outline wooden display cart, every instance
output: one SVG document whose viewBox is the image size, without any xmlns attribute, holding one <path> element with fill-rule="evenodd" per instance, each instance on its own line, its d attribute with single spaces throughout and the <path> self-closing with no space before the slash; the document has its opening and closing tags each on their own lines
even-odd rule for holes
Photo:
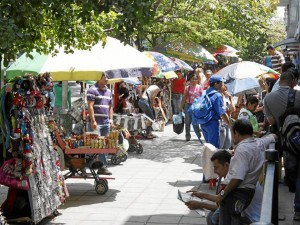
<svg viewBox="0 0 300 225">
<path fill-rule="evenodd" d="M 55 137 L 58 145 L 62 150 L 64 154 L 66 168 L 70 170 L 64 176 L 65 179 L 71 178 L 75 178 L 94 179 L 95 181 L 95 189 L 96 193 L 101 195 L 105 194 L 108 190 L 108 179 L 116 179 L 109 177 L 101 177 L 97 174 L 95 170 L 99 169 L 94 166 L 97 155 L 102 154 L 116 154 L 118 150 L 117 148 L 106 148 L 102 149 L 96 148 L 91 148 L 87 146 L 84 146 L 76 148 L 70 148 L 65 142 L 62 138 L 59 131 L 55 129 Z M 85 171 L 85 168 L 87 168 L 90 170 L 90 174 Z"/>
</svg>

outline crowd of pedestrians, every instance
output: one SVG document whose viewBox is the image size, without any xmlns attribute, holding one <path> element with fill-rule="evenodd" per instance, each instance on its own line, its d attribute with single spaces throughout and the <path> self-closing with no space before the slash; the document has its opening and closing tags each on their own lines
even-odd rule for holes
<svg viewBox="0 0 300 225">
<path fill-rule="evenodd" d="M 299 73 L 294 64 L 289 61 L 285 62 L 283 55 L 271 45 L 267 47 L 268 56 L 264 59 L 263 63 L 281 74 L 278 80 L 268 77 L 263 78 L 263 89 L 261 93 L 239 96 L 238 100 L 234 101 L 235 96 L 228 93 L 222 77 L 213 74 L 211 70 L 196 69 L 194 74 L 187 83 L 182 100 L 180 111 L 184 111 L 186 122 L 186 141 L 190 141 L 190 124 L 192 124 L 198 139 L 202 132 L 206 143 L 210 143 L 218 149 L 211 159 L 211 163 L 219 177 L 219 181 L 223 184 L 218 186 L 216 196 L 201 192 L 192 192 L 193 195 L 212 201 L 212 203 L 201 203 L 192 201 L 185 204 L 191 209 L 205 208 L 212 211 L 207 218 L 207 224 L 248 224 L 259 221 L 262 196 L 262 187 L 263 181 L 260 177 L 265 159 L 265 151 L 271 143 L 276 143 L 280 158 L 279 163 L 281 170 L 284 165 L 286 175 L 283 180 L 291 192 L 295 192 L 294 205 L 294 220 L 300 221 L 300 160 L 297 152 L 291 151 L 290 146 L 296 146 L 296 151 L 300 149 L 300 132 L 294 132 L 290 139 L 294 138 L 292 144 L 286 144 L 281 130 L 284 122 L 282 115 L 287 113 L 287 108 L 292 108 L 294 113 L 300 115 L 300 94 L 298 90 Z M 204 123 L 193 123 L 193 113 L 188 113 L 188 108 L 192 105 L 195 98 L 200 99 L 205 94 L 210 100 L 212 107 L 209 120 Z M 282 181 L 282 176 L 280 171 L 278 180 Z M 206 80 L 202 79 L 204 74 Z"/>
<path fill-rule="evenodd" d="M 295 166 L 291 169 L 294 173 L 294 179 L 290 182 L 294 183 L 294 190 L 290 189 L 295 192 L 294 207 L 295 212 L 294 220 L 300 220 L 300 176 L 299 155 L 290 153 L 289 146 L 283 144 L 280 131 L 282 123 L 281 116 L 285 113 L 287 108 L 300 108 L 300 92 L 293 89 L 298 85 L 299 74 L 295 66 L 290 62 L 285 63 L 282 54 L 275 50 L 271 45 L 266 48 L 269 54 L 264 60 L 264 64 L 281 73 L 276 85 L 276 79 L 264 78 L 262 82 L 264 89 L 262 93 L 240 96 L 238 100 L 228 92 L 222 77 L 213 73 L 210 69 L 205 70 L 200 67 L 196 68 L 193 74 L 186 76 L 180 71 L 175 71 L 178 77 L 170 81 L 170 87 L 172 106 L 172 114 L 183 114 L 185 123 L 185 141 L 191 141 L 191 126 L 201 143 L 202 134 L 207 144 L 208 142 L 218 149 L 211 159 L 211 163 L 219 177 L 220 184 L 215 195 L 199 192 L 192 192 L 193 195 L 210 200 L 213 203 L 207 204 L 192 201 L 185 204 L 191 209 L 204 208 L 212 211 L 207 218 L 207 224 L 248 224 L 258 221 L 260 212 L 262 195 L 262 170 L 265 159 L 265 151 L 271 143 L 276 142 L 280 157 L 284 158 L 284 168 L 288 168 L 292 158 Z M 106 89 L 99 86 L 102 82 L 101 80 L 88 90 L 87 95 L 92 128 L 102 131 L 104 127 L 98 124 L 109 125 L 112 118 L 111 93 Z M 163 101 L 162 94 L 165 84 L 163 80 L 161 83 L 150 83 L 141 89 L 136 107 L 149 118 L 146 130 L 146 138 L 153 139 L 151 124 L 156 118 L 154 107 L 158 104 L 162 107 Z M 210 112 L 204 122 L 200 122 L 189 110 L 192 103 L 205 96 L 211 107 L 207 107 Z M 103 161 L 103 169 L 98 173 L 110 173 L 105 168 L 105 157 L 99 159 Z M 290 107 L 290 97 L 293 101 Z"/>
</svg>

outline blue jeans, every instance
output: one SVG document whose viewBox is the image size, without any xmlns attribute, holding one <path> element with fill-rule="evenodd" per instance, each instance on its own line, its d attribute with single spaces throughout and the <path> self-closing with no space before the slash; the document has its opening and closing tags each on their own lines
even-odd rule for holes
<svg viewBox="0 0 300 225">
<path fill-rule="evenodd" d="M 182 98 L 183 94 L 173 94 L 172 92 L 171 100 L 172 98 L 173 114 L 179 114 L 180 106 L 181 106 Z"/>
<path fill-rule="evenodd" d="M 192 105 L 188 103 L 186 103 L 184 107 L 185 119 L 185 126 L 186 138 L 189 139 L 191 138 L 190 129 L 192 122 L 192 118 L 190 114 L 188 112 L 188 108 Z M 201 136 L 200 125 L 197 124 L 193 125 L 193 127 L 194 131 L 197 136 L 199 141 L 200 141 Z"/>
<path fill-rule="evenodd" d="M 223 124 L 221 127 L 220 132 L 220 149 L 229 149 L 231 146 L 231 132 L 229 126 L 227 124 Z"/>
<path fill-rule="evenodd" d="M 152 107 L 150 105 L 148 100 L 141 98 L 140 100 L 139 98 L 138 105 L 139 107 L 146 115 L 147 116 L 151 119 L 153 120 L 155 119 L 155 115 L 154 115 Z"/>
<path fill-rule="evenodd" d="M 110 130 L 110 124 L 105 124 L 101 125 L 97 125 L 97 131 L 99 131 L 99 135 L 103 136 L 107 136 L 109 134 Z M 98 160 L 103 163 L 103 167 L 107 167 L 108 164 L 107 157 L 108 154 L 99 154 L 98 156 Z M 94 131 L 95 130 L 91 129 L 91 125 L 89 124 L 88 123 L 88 127 L 90 131 Z"/>
<path fill-rule="evenodd" d="M 217 208 L 216 211 L 210 211 L 208 214 L 206 219 L 207 225 L 218 225 L 219 221 L 219 217 L 220 211 L 219 213 L 220 208 Z"/>
<path fill-rule="evenodd" d="M 97 125 L 97 130 L 99 130 L 100 135 L 103 136 L 107 136 L 109 134 L 110 130 L 110 124 L 106 124 L 102 125 Z M 103 163 L 103 167 L 107 167 L 108 164 L 107 157 L 108 154 L 99 154 L 99 155 L 98 159 Z"/>
</svg>

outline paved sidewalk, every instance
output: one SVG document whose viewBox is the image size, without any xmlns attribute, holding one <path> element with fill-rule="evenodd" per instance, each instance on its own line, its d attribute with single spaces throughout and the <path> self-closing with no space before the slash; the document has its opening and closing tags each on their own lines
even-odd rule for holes
<svg viewBox="0 0 300 225">
<path fill-rule="evenodd" d="M 198 215 L 195 211 L 191 211 L 181 202 L 177 198 L 177 190 L 186 191 L 191 189 L 214 192 L 216 190 L 209 190 L 208 185 L 201 182 L 202 178 L 202 169 L 200 164 L 201 154 L 201 148 L 194 133 L 192 135 L 192 141 L 186 142 L 183 134 L 177 136 L 172 130 L 172 125 L 167 125 L 164 133 L 157 133 L 160 137 L 153 140 L 146 140 L 141 142 L 144 148 L 144 153 L 140 155 L 131 152 L 128 158 L 124 163 L 109 168 L 113 173 L 114 180 L 108 180 L 109 190 L 105 195 L 97 195 L 94 189 L 93 180 L 75 179 L 68 179 L 67 184 L 71 195 L 65 204 L 59 208 L 60 216 L 46 218 L 40 224 L 44 225 L 48 224 L 71 225 L 121 225 L 164 225 L 168 224 L 177 225 L 202 225 L 206 224 L 206 219 Z M 292 201 L 293 195 L 287 192 L 286 187 L 280 186 L 280 214 L 286 215 L 286 221 L 278 223 L 281 225 L 292 225 Z M 0 204 L 6 197 L 7 188 L 2 186 L 0 189 Z"/>
</svg>

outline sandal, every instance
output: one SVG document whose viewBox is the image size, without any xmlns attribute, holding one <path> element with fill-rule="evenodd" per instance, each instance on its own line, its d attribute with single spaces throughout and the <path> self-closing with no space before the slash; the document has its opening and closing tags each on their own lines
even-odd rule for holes
<svg viewBox="0 0 300 225">
<path fill-rule="evenodd" d="M 150 134 L 148 135 L 147 136 L 146 134 L 145 139 L 153 139 L 154 137 Z"/>
</svg>

